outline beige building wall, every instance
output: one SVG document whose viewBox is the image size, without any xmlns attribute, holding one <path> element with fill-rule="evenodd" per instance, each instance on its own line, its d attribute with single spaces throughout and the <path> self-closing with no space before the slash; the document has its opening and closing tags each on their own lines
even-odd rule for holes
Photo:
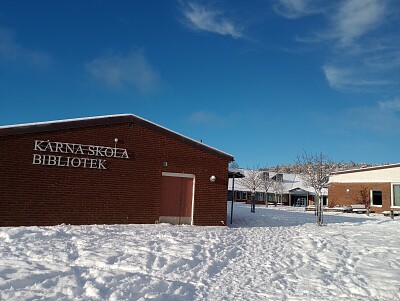
<svg viewBox="0 0 400 301">
<path fill-rule="evenodd" d="M 375 183 L 400 182 L 400 166 L 398 167 L 386 168 L 378 169 L 374 169 L 351 171 L 347 173 L 341 173 L 335 174 L 330 176 L 330 182 L 341 183 Z"/>
<path fill-rule="evenodd" d="M 399 163 L 394 165 L 382 166 L 336 173 L 330 176 L 328 191 L 330 203 L 330 206 L 348 206 L 354 204 L 364 204 L 372 210 L 370 211 L 381 212 L 391 210 L 400 210 L 400 207 L 393 206 L 393 185 L 400 184 L 400 167 Z M 382 205 L 375 205 L 371 203 L 372 195 L 373 191 L 380 191 L 382 198 Z"/>
</svg>

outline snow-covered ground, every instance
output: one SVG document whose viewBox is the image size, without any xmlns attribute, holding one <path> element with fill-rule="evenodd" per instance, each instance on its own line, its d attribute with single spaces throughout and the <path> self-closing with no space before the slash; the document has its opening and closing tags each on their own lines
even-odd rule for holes
<svg viewBox="0 0 400 301">
<path fill-rule="evenodd" d="M 325 214 L 325 227 L 316 227 L 313 212 L 305 212 L 299 208 L 257 206 L 256 213 L 250 213 L 249 205 L 235 204 L 234 225 L 229 227 L 207 227 L 159 225 L 119 225 L 35 227 L 0 228 L 0 300 L 213 300 L 400 300 L 400 218 L 393 220 L 384 216 L 329 213 Z"/>
</svg>

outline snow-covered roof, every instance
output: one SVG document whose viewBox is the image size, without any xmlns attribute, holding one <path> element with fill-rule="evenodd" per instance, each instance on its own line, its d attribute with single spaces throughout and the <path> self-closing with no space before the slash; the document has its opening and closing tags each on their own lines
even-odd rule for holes
<svg viewBox="0 0 400 301">
<path fill-rule="evenodd" d="M 293 190 L 298 189 L 306 192 L 304 193 L 315 194 L 315 190 L 311 187 L 307 187 L 304 183 L 299 174 L 269 172 L 269 177 L 271 178 L 278 174 L 283 174 L 283 184 L 284 188 L 283 193 L 287 194 Z M 235 191 L 251 191 L 244 186 L 240 183 L 241 181 L 237 179 L 235 182 Z M 232 179 L 229 179 L 228 190 L 232 190 L 232 186 L 233 182 Z M 249 174 L 249 170 L 245 169 L 240 169 L 245 176 Z M 265 192 L 264 187 L 260 187 L 255 191 L 260 192 Z M 322 192 L 323 194 L 327 194 L 327 189 L 323 187 Z M 273 189 L 271 187 L 268 191 L 269 193 L 273 193 Z M 261 173 L 264 171 L 257 171 Z"/>
<path fill-rule="evenodd" d="M 0 136 L 4 136 L 29 133 L 49 131 L 83 127 L 117 123 L 130 122 L 136 123 L 149 128 L 160 131 L 165 134 L 167 133 L 171 136 L 185 142 L 189 142 L 190 144 L 200 148 L 205 149 L 223 156 L 228 157 L 230 161 L 234 160 L 233 156 L 227 153 L 193 139 L 174 131 L 148 120 L 133 114 L 117 114 L 113 115 L 109 115 L 79 118 L 59 120 L 11 125 L 0 126 Z"/>
<path fill-rule="evenodd" d="M 40 122 L 25 123 L 19 124 L 6 125 L 0 126 L 0 130 L 7 129 L 20 128 L 36 126 L 49 125 L 67 123 L 71 122 L 86 121 L 102 119 L 120 117 L 132 116 L 132 115 L 142 119 L 146 120 L 142 118 L 132 114 L 113 114 L 111 115 L 107 115 L 95 116 L 76 118 L 65 119 L 55 120 Z"/>
<path fill-rule="evenodd" d="M 244 176 L 244 175 L 241 169 L 233 168 L 229 167 L 228 170 L 229 179 L 230 178 L 234 178 L 232 177 L 239 178 L 243 178 Z"/>
<path fill-rule="evenodd" d="M 392 168 L 400 167 L 400 163 L 397 163 L 393 164 L 389 164 L 377 166 L 373 166 L 361 168 L 345 170 L 343 170 L 331 173 L 334 174 L 332 175 L 351 173 L 362 172 L 376 170 Z"/>
</svg>

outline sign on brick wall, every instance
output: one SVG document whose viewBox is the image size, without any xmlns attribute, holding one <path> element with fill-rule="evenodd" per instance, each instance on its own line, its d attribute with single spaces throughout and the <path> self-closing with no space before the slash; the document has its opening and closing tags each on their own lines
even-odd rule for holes
<svg viewBox="0 0 400 301">
<path fill-rule="evenodd" d="M 33 151 L 39 151 L 40 153 L 33 154 L 32 165 L 43 165 L 65 167 L 81 168 L 100 169 L 107 169 L 107 158 L 129 159 L 127 150 L 122 148 L 88 145 L 70 143 L 35 140 Z M 90 156 L 93 158 L 75 156 L 77 155 Z M 46 153 L 54 153 L 52 154 L 44 154 Z"/>
</svg>

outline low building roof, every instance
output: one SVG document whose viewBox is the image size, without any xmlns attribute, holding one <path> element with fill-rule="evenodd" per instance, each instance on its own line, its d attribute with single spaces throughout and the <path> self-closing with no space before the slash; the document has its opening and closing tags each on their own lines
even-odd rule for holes
<svg viewBox="0 0 400 301">
<path fill-rule="evenodd" d="M 397 164 L 390 164 L 377 166 L 367 167 L 355 169 L 346 170 L 333 172 L 332 175 L 336 175 L 343 174 L 361 172 L 370 171 L 384 169 L 400 167 L 400 163 L 395 163 Z"/>
<path fill-rule="evenodd" d="M 228 174 L 229 178 L 241 178 L 245 177 L 244 173 L 241 170 L 233 168 L 229 168 L 228 170 Z"/>
<path fill-rule="evenodd" d="M 332 174 L 329 179 L 329 184 L 340 183 L 389 183 L 400 182 L 400 164 L 392 164 L 386 165 L 350 170 L 336 172 Z"/>
<path fill-rule="evenodd" d="M 42 132 L 55 131 L 69 129 L 82 128 L 102 125 L 124 123 L 128 123 L 137 124 L 155 131 L 172 138 L 210 153 L 227 159 L 230 161 L 234 161 L 234 157 L 229 154 L 212 147 L 183 135 L 150 121 L 133 114 L 119 114 L 115 115 L 111 115 L 90 117 L 51 121 L 12 125 L 0 126 L 0 137 L 7 136 Z"/>
<path fill-rule="evenodd" d="M 283 176 L 283 193 L 285 194 L 292 193 L 292 191 L 296 191 L 298 194 L 301 190 L 305 194 L 315 195 L 315 190 L 311 187 L 307 187 L 302 179 L 299 174 L 285 173 L 280 172 Z M 246 187 L 239 180 L 235 182 L 235 191 L 250 191 L 250 189 Z M 238 169 L 245 177 L 249 174 L 249 170 L 245 169 Z M 233 182 L 232 179 L 229 179 L 228 186 L 228 190 L 232 190 L 232 186 Z M 323 188 L 321 192 L 323 195 L 327 195 L 328 191 L 327 188 Z M 264 187 L 259 187 L 255 192 L 265 192 Z M 269 172 L 270 179 L 279 173 L 274 172 Z M 268 191 L 270 193 L 274 193 L 272 186 Z M 261 170 L 256 172 L 262 173 L 266 172 Z"/>
</svg>

